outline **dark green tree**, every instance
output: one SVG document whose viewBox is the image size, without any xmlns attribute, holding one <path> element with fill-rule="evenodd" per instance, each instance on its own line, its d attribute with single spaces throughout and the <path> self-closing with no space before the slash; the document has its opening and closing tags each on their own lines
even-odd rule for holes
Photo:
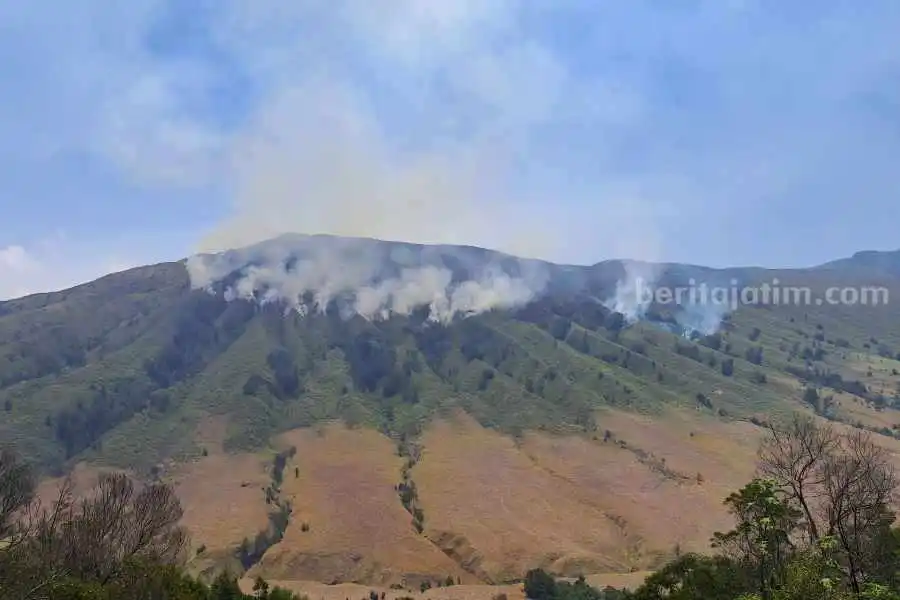
<svg viewBox="0 0 900 600">
<path fill-rule="evenodd" d="M 524 589 L 526 597 L 530 600 L 555 600 L 557 592 L 555 579 L 549 574 L 541 569 L 532 569 L 527 572 L 524 581 Z"/>
</svg>

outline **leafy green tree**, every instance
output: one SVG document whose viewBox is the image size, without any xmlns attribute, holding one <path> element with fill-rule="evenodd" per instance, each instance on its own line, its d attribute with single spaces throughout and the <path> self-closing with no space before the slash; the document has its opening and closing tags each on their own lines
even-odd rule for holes
<svg viewBox="0 0 900 600">
<path fill-rule="evenodd" d="M 524 589 L 526 597 L 530 600 L 554 600 L 556 597 L 556 580 L 549 574 L 541 569 L 532 569 L 527 572 L 524 581 Z"/>
<path fill-rule="evenodd" d="M 791 536 L 798 526 L 801 513 L 789 504 L 773 479 L 755 479 L 727 497 L 725 503 L 737 522 L 734 529 L 726 533 L 716 532 L 713 538 L 713 546 L 725 550 L 727 554 L 744 564 L 748 565 L 757 573 L 757 583 L 764 599 L 771 597 L 771 590 L 778 586 L 783 579 L 785 566 L 793 548 Z"/>
<path fill-rule="evenodd" d="M 227 573 L 220 573 L 213 582 L 210 587 L 210 600 L 245 600 L 246 596 L 241 591 L 236 578 Z"/>
<path fill-rule="evenodd" d="M 841 584 L 842 574 L 839 565 L 832 557 L 831 551 L 834 547 L 834 540 L 826 537 L 819 541 L 816 548 L 810 548 L 796 556 L 787 566 L 783 583 L 779 589 L 775 591 L 773 600 L 804 600 L 808 599 L 835 600 L 840 600 L 851 598 Z"/>
<path fill-rule="evenodd" d="M 745 356 L 746 360 L 756 365 L 761 365 L 763 358 L 763 351 L 761 347 L 758 346 L 754 347 L 749 347 L 745 352 Z"/>
<path fill-rule="evenodd" d="M 725 556 L 706 557 L 695 554 L 685 554 L 666 565 L 648 577 L 643 584 L 628 597 L 632 600 L 733 600 L 736 595 L 753 590 L 751 578 L 744 567 L 737 562 Z"/>
</svg>

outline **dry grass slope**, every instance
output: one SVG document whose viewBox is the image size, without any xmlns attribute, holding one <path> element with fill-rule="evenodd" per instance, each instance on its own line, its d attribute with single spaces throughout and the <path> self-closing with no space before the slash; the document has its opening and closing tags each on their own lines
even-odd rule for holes
<svg viewBox="0 0 900 600">
<path fill-rule="evenodd" d="M 423 593 L 417 590 L 389 588 L 350 583 L 330 585 L 312 581 L 282 580 L 270 580 L 270 585 L 285 588 L 314 600 L 368 600 L 370 591 L 385 594 L 385 600 L 397 600 L 410 597 L 422 600 L 491 600 L 499 594 L 505 594 L 508 600 L 526 600 L 522 585 L 458 585 L 450 587 L 430 589 Z M 241 587 L 245 593 L 251 593 L 254 581 L 248 578 L 240 580 Z"/>
<path fill-rule="evenodd" d="M 422 459 L 412 472 L 424 510 L 426 531 L 436 542 L 451 551 L 473 571 L 494 583 L 519 577 L 527 568 L 540 565 L 560 572 L 590 572 L 623 570 L 627 566 L 620 551 L 625 541 L 618 528 L 599 507 L 580 501 L 577 487 L 534 464 L 511 438 L 483 428 L 468 417 L 460 415 L 452 422 L 436 422 L 422 437 Z"/>
<path fill-rule="evenodd" d="M 664 419 L 652 419 L 626 413 L 607 411 L 598 419 L 612 434 L 608 441 L 579 438 L 554 439 L 546 436 L 530 435 L 523 447 L 537 464 L 570 483 L 577 491 L 579 500 L 598 507 L 619 526 L 626 539 L 624 548 L 627 570 L 650 568 L 674 553 L 676 546 L 682 551 L 704 550 L 713 531 L 730 527 L 730 520 L 724 510 L 722 498 L 750 477 L 756 444 L 749 445 L 740 434 L 753 438 L 753 428 L 743 433 L 743 427 L 673 412 Z"/>
<path fill-rule="evenodd" d="M 252 538 L 268 523 L 267 508 L 262 490 L 269 482 L 269 475 L 266 471 L 267 457 L 248 453 L 228 454 L 223 451 L 222 444 L 226 436 L 227 424 L 226 419 L 212 418 L 202 422 L 196 434 L 196 442 L 206 450 L 207 455 L 186 464 L 178 465 L 167 479 L 173 484 L 184 508 L 183 524 L 190 530 L 193 553 L 192 568 L 200 571 L 233 558 L 234 550 L 244 538 Z M 202 547 L 204 551 L 197 556 L 196 551 Z"/>
<path fill-rule="evenodd" d="M 751 475 L 757 428 L 675 413 L 663 419 L 652 419 L 608 410 L 600 415 L 599 422 L 613 431 L 613 438 L 579 436 L 561 437 L 529 432 L 519 442 L 485 429 L 466 416 L 433 425 L 423 436 L 423 458 L 413 471 L 426 516 L 426 533 L 439 544 L 455 545 L 464 560 L 490 581 L 501 581 L 519 576 L 530 567 L 540 566 L 567 574 L 634 571 L 653 567 L 679 547 L 683 550 L 705 549 L 712 531 L 730 524 L 721 502 L 724 495 Z"/>
<path fill-rule="evenodd" d="M 673 411 L 656 418 L 609 410 L 597 416 L 602 426 L 597 436 L 556 436 L 532 431 L 517 440 L 483 427 L 463 413 L 432 424 L 420 438 L 421 456 L 411 472 L 425 516 L 425 535 L 417 534 L 395 491 L 403 462 L 393 441 L 375 431 L 336 424 L 290 432 L 279 437 L 278 445 L 298 450 L 285 469 L 282 497 L 293 502 L 294 512 L 283 541 L 271 548 L 250 574 L 280 581 L 354 582 L 385 586 L 398 583 L 414 590 L 423 579 L 444 580 L 448 575 L 465 583 L 500 583 L 518 578 L 528 569 L 539 566 L 563 574 L 626 574 L 651 569 L 677 551 L 704 550 L 713 531 L 731 525 L 721 499 L 752 476 L 754 456 L 762 430 L 747 423 L 727 423 L 687 411 Z"/>
<path fill-rule="evenodd" d="M 469 578 L 459 567 L 413 528 L 410 515 L 403 508 L 394 487 L 400 480 L 403 461 L 394 443 L 374 430 L 361 428 L 351 429 L 336 424 L 325 427 L 292 431 L 278 438 L 282 446 L 295 446 L 297 453 L 285 470 L 282 497 L 292 502 L 294 511 L 283 541 L 270 549 L 250 575 L 262 575 L 268 579 L 302 579 L 322 581 L 361 582 L 385 585 L 404 582 L 414 587 L 421 579 Z"/>
</svg>

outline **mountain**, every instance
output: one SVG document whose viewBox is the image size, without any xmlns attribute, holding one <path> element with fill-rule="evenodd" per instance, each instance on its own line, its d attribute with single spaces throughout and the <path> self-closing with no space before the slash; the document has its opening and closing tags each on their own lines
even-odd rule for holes
<svg viewBox="0 0 900 600">
<path fill-rule="evenodd" d="M 854 272 L 858 274 L 862 272 L 884 277 L 900 277 L 900 251 L 860 251 L 851 257 L 830 262 L 820 266 L 819 269 L 832 270 L 842 270 L 846 272 Z"/>
<path fill-rule="evenodd" d="M 728 524 L 720 499 L 749 477 L 761 425 L 795 409 L 877 432 L 886 444 L 899 444 L 900 318 L 889 299 L 900 293 L 897 253 L 867 253 L 806 270 L 723 269 L 617 260 L 586 266 L 558 265 L 471 247 L 435 246 L 318 236 L 285 236 L 256 246 L 124 271 L 69 290 L 0 302 L 0 440 L 13 443 L 50 476 L 73 472 L 80 481 L 110 467 L 175 482 L 184 503 L 200 570 L 228 564 L 277 580 L 353 581 L 386 584 L 451 579 L 475 583 L 511 581 L 535 565 L 566 574 L 634 571 L 652 568 L 677 550 L 704 547 L 712 531 Z M 651 283 L 657 288 L 693 285 L 808 290 L 808 302 L 746 299 L 734 306 L 639 301 L 625 292 Z"/>
</svg>

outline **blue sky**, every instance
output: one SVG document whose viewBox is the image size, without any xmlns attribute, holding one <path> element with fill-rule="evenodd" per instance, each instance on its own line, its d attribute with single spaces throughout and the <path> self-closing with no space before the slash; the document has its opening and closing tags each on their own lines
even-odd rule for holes
<svg viewBox="0 0 900 600">
<path fill-rule="evenodd" d="M 622 256 L 715 265 L 799 266 L 818 263 L 863 249 L 895 249 L 900 218 L 900 3 L 884 0 L 866 2 L 741 0 L 359 0 L 156 0 L 59 2 L 35 1 L 0 4 L 0 298 L 63 287 L 113 270 L 251 242 L 286 231 L 338 233 L 425 242 L 472 243 L 555 260 L 584 263 Z"/>
</svg>

